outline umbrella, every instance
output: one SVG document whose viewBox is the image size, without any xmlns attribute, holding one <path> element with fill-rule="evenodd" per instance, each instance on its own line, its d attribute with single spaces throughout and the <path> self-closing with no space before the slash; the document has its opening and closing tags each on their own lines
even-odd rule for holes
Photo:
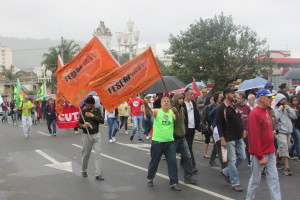
<svg viewBox="0 0 300 200">
<path fill-rule="evenodd" d="M 296 69 L 292 70 L 286 73 L 283 77 L 283 78 L 288 79 L 300 79 L 300 69 Z"/>
<path fill-rule="evenodd" d="M 167 89 L 168 92 L 174 90 L 185 87 L 186 84 L 180 80 L 172 76 L 163 76 L 163 79 L 166 85 Z M 162 79 L 160 79 L 151 86 L 142 93 L 150 94 L 157 93 L 162 93 L 166 92 L 166 90 L 164 85 Z"/>
<path fill-rule="evenodd" d="M 184 92 L 186 88 L 182 88 L 180 89 L 171 91 L 168 93 L 184 93 Z M 196 93 L 195 90 L 194 93 Z"/>
<path fill-rule="evenodd" d="M 56 95 L 55 94 L 51 94 L 47 96 L 46 99 L 47 100 L 51 98 L 54 99 L 56 99 Z"/>
<path fill-rule="evenodd" d="M 259 88 L 263 88 L 268 81 L 265 79 L 258 77 L 256 77 L 256 78 L 243 81 L 239 86 L 238 89 L 238 91 L 243 91 L 251 89 Z"/>
<path fill-rule="evenodd" d="M 206 87 L 206 85 L 202 82 L 196 82 L 197 87 L 198 85 L 199 90 L 200 90 Z M 192 88 L 192 83 L 191 83 L 187 85 L 186 88 Z"/>
<path fill-rule="evenodd" d="M 37 99 L 43 97 L 45 95 L 36 95 L 35 94 L 34 99 Z"/>
</svg>

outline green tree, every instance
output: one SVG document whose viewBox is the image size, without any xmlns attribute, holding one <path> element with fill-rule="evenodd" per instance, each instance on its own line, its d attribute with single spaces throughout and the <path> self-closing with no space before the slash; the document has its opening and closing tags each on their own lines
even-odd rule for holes
<svg viewBox="0 0 300 200">
<path fill-rule="evenodd" d="M 13 93 L 13 87 L 11 86 L 15 85 L 14 83 L 16 82 L 17 78 L 19 78 L 22 73 L 22 71 L 19 71 L 15 72 L 15 68 L 14 65 L 12 65 L 7 69 L 5 66 L 1 65 L 2 70 L 2 74 L 7 80 L 8 78 L 8 82 L 6 82 L 6 86 L 7 84 L 9 88 L 9 92 Z"/>
<path fill-rule="evenodd" d="M 44 64 L 46 67 L 46 69 L 50 69 L 53 74 L 57 69 L 58 54 L 59 55 L 61 55 L 61 50 L 63 49 L 63 58 L 62 58 L 65 65 L 69 60 L 70 60 L 79 52 L 80 48 L 79 44 L 78 44 L 73 40 L 67 41 L 69 40 L 63 40 L 63 48 L 54 47 L 51 47 L 47 50 L 50 52 L 43 54 L 43 60 L 41 64 Z M 55 83 L 56 85 L 56 77 L 52 77 L 51 80 L 50 85 L 52 89 L 52 92 L 54 92 L 54 88 L 56 88 Z"/>
<path fill-rule="evenodd" d="M 252 30 L 248 27 L 234 24 L 232 16 L 227 17 L 222 14 L 211 19 L 201 19 L 190 25 L 186 31 L 181 31 L 180 35 L 174 36 L 171 34 L 169 39 L 170 47 L 167 53 L 169 54 L 173 54 L 173 65 L 174 75 L 186 82 L 191 82 L 191 77 L 195 77 L 198 80 L 205 80 L 210 79 L 214 80 L 215 84 L 214 90 L 221 90 L 230 83 L 238 79 L 248 79 L 257 76 L 263 76 L 272 65 L 269 56 L 262 57 L 258 57 L 266 52 L 266 39 L 261 40 L 258 36 L 256 32 Z"/>
</svg>

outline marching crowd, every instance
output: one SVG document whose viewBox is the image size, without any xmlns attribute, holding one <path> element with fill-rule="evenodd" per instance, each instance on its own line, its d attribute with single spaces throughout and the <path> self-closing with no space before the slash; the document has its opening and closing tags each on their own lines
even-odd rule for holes
<svg viewBox="0 0 300 200">
<path fill-rule="evenodd" d="M 82 170 L 82 177 L 88 177 L 87 169 L 91 150 L 95 149 L 96 175 L 96 180 L 104 180 L 102 168 L 99 124 L 108 123 L 108 143 L 115 143 L 117 134 L 124 126 L 124 133 L 129 135 L 128 121 L 132 121 L 132 129 L 129 138 L 131 142 L 137 133 L 137 142 L 144 142 L 143 138 L 151 141 L 151 159 L 148 167 L 147 184 L 150 188 L 154 186 L 154 179 L 160 160 L 164 155 L 168 168 L 168 173 L 170 181 L 170 189 L 177 191 L 182 190 L 178 184 L 178 171 L 176 159 L 177 154 L 181 155 L 180 164 L 184 169 L 184 183 L 197 185 L 197 181 L 193 177 L 198 171 L 193 150 L 193 143 L 196 131 L 201 132 L 205 137 L 205 141 L 203 157 L 208 159 L 209 166 L 220 166 L 222 175 L 232 190 L 239 192 L 243 191 L 239 178 L 238 168 L 245 158 L 251 171 L 251 175 L 247 190 L 247 199 L 255 199 L 255 191 L 259 187 L 261 176 L 266 176 L 272 199 L 281 199 L 279 181 L 277 169 L 281 169 L 286 176 L 291 176 L 292 172 L 289 166 L 289 159 L 300 159 L 300 116 L 299 109 L 300 85 L 295 89 L 295 94 L 288 94 L 287 84 L 282 84 L 278 92 L 274 92 L 272 83 L 268 82 L 264 89 L 255 89 L 242 92 L 235 91 L 233 87 L 228 87 L 221 91 L 210 95 L 206 88 L 202 89 L 201 94 L 198 98 L 194 100 L 194 90 L 188 87 L 184 93 L 175 93 L 168 97 L 163 97 L 164 94 L 136 96 L 125 102 L 112 112 L 108 112 L 102 109 L 100 103 L 92 96 L 87 97 L 79 117 L 78 127 L 74 129 L 76 134 L 79 128 L 83 129 Z M 46 119 L 49 133 L 56 137 L 56 120 L 55 103 L 53 99 L 38 101 L 30 100 L 26 96 L 18 108 L 15 101 L 8 102 L 6 97 L 1 105 L 3 112 L 2 123 L 8 122 L 8 112 L 11 113 L 13 123 L 17 124 L 20 114 L 22 117 L 23 131 L 26 139 L 29 135 L 30 126 L 37 123 L 42 118 Z M 208 149 L 211 139 L 214 145 L 209 156 Z M 72 106 L 65 102 L 63 106 Z M 215 161 L 218 156 L 219 164 Z"/>
</svg>

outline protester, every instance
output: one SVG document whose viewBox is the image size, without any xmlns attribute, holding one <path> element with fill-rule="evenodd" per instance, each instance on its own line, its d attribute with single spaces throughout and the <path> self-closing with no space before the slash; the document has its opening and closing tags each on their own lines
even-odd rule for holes
<svg viewBox="0 0 300 200">
<path fill-rule="evenodd" d="M 255 103 L 255 95 L 253 94 L 249 94 L 247 99 L 248 99 L 247 105 L 249 106 L 251 110 L 256 106 Z"/>
<path fill-rule="evenodd" d="M 287 92 L 288 91 L 288 87 L 286 83 L 282 83 L 279 87 L 281 89 L 277 92 L 283 94 L 286 98 L 287 102 L 289 102 L 289 96 Z"/>
<path fill-rule="evenodd" d="M 41 103 L 42 107 L 43 112 L 47 103 L 47 101 L 44 97 Z M 43 113 L 43 119 L 46 120 L 46 116 L 44 112 Z"/>
<path fill-rule="evenodd" d="M 200 123 L 200 116 L 198 110 L 196 109 L 196 105 L 195 101 L 193 101 L 194 90 L 190 88 L 186 88 L 185 90 L 185 94 L 184 103 L 182 106 L 184 107 L 185 111 L 185 119 L 186 135 L 185 137 L 188 144 L 192 159 L 193 169 L 193 173 L 197 173 L 198 171 L 197 167 L 196 169 L 196 164 L 193 152 L 193 142 L 195 134 L 195 131 L 198 127 Z M 183 164 L 183 160 L 181 160 L 181 164 Z"/>
<path fill-rule="evenodd" d="M 276 163 L 274 141 L 274 133 L 272 123 L 272 119 L 270 113 L 269 107 L 271 107 L 272 99 L 273 94 L 267 89 L 261 89 L 256 96 L 258 99 L 258 106 L 253 109 L 249 115 L 248 124 L 249 151 L 251 155 L 251 175 L 248 186 L 247 195 L 246 200 L 254 200 L 255 198 L 256 189 L 259 187 L 262 173 L 265 169 L 268 186 L 272 200 L 281 200 L 281 196 L 279 180 L 278 173 L 276 167 Z"/>
<path fill-rule="evenodd" d="M 174 125 L 175 115 L 171 109 L 170 111 L 170 99 L 167 97 L 163 97 L 161 100 L 161 109 L 153 109 L 154 121 L 154 129 L 151 146 L 151 159 L 148 168 L 147 183 L 148 187 L 154 187 L 153 181 L 160 161 L 163 154 L 165 155 L 168 168 L 168 173 L 170 181 L 170 189 L 177 191 L 181 191 L 181 189 L 178 185 L 178 172 L 176 158 L 176 149 L 173 135 L 174 129 Z"/>
<path fill-rule="evenodd" d="M 280 93 L 278 93 L 275 98 L 274 100 L 275 104 L 275 108 L 274 108 L 276 120 L 278 122 L 278 126 L 277 127 L 278 133 L 276 137 L 278 144 L 278 149 L 279 155 L 282 159 L 284 163 L 285 167 L 284 170 L 284 174 L 287 176 L 291 176 L 292 174 L 289 167 L 289 163 L 288 158 L 289 158 L 288 143 L 290 136 L 293 131 L 293 125 L 291 120 L 293 120 L 297 119 L 296 112 L 292 109 L 286 104 L 287 100 L 286 96 Z"/>
<path fill-rule="evenodd" d="M 18 118 L 17 114 L 18 115 L 16 102 L 15 100 L 11 100 L 10 104 L 11 114 L 13 125 L 17 125 Z"/>
<path fill-rule="evenodd" d="M 83 129 L 83 133 L 82 138 L 83 142 L 82 155 L 82 176 L 84 177 L 88 177 L 87 171 L 88 165 L 89 160 L 92 149 L 94 149 L 95 153 L 95 170 L 96 180 L 100 180 L 102 181 L 104 180 L 103 175 L 103 170 L 101 154 L 101 141 L 100 137 L 99 124 L 103 124 L 104 123 L 100 108 L 95 108 L 95 99 L 92 97 L 87 97 L 85 101 L 85 106 L 82 111 L 82 115 L 80 115 L 79 121 L 78 126 L 79 124 L 79 128 Z"/>
<path fill-rule="evenodd" d="M 43 111 L 46 116 L 47 123 L 47 127 L 50 135 L 53 134 L 53 136 L 56 136 L 56 114 L 54 101 L 51 97 L 49 100 L 49 101 L 48 105 L 47 103 Z M 53 131 L 51 128 L 51 123 L 52 125 Z"/>
<path fill-rule="evenodd" d="M 129 117 L 128 108 L 128 104 L 126 100 L 125 102 L 124 102 L 118 107 L 118 111 L 120 120 L 120 125 L 119 129 L 121 130 L 124 124 L 125 131 L 125 134 L 128 134 L 128 115 Z"/>
<path fill-rule="evenodd" d="M 146 138 L 147 140 L 150 139 L 150 132 L 153 126 L 153 113 L 150 101 L 150 97 L 149 96 L 145 96 L 144 99 L 144 108 L 145 110 L 144 117 L 143 121 L 144 127 Z"/>
<path fill-rule="evenodd" d="M 116 140 L 115 138 L 116 134 L 118 131 L 119 124 L 118 119 L 118 109 L 116 109 L 112 112 L 105 111 L 105 123 L 108 123 L 108 138 L 110 143 L 115 142 Z"/>
<path fill-rule="evenodd" d="M 206 88 L 203 88 L 201 91 L 201 95 L 197 98 L 196 105 L 196 107 L 198 111 L 201 118 L 202 118 L 203 114 L 203 111 L 204 109 L 207 96 L 208 93 Z"/>
<path fill-rule="evenodd" d="M 128 104 L 129 118 L 132 119 L 133 124 L 132 131 L 130 139 L 132 141 L 136 132 L 137 130 L 138 132 L 138 142 L 143 142 L 142 137 L 142 124 L 144 108 L 143 100 L 142 99 L 137 97 L 138 96 L 134 96 L 133 98 L 129 100 Z"/>
<path fill-rule="evenodd" d="M 265 85 L 264 89 L 268 89 L 271 93 L 273 89 L 273 83 L 268 81 Z"/>
<path fill-rule="evenodd" d="M 248 166 L 250 166 L 250 154 L 248 152 L 248 140 L 247 136 L 248 128 L 247 124 L 248 122 L 248 117 L 251 111 L 250 107 L 249 106 L 245 104 L 246 97 L 243 93 L 239 93 L 237 96 L 237 101 L 236 105 L 239 111 L 242 121 L 245 135 L 243 135 L 243 137 L 246 147 L 245 145 L 245 149 L 248 161 Z"/>
<path fill-rule="evenodd" d="M 298 160 L 299 162 L 300 160 L 300 124 L 300 115 L 299 111 L 298 100 L 297 96 L 292 96 L 290 99 L 290 106 L 295 112 L 297 116 L 297 118 L 296 120 L 292 120 L 293 124 L 293 130 L 292 135 L 291 133 L 293 139 L 293 143 L 290 148 L 289 151 L 289 157 L 293 159 L 297 157 L 294 156 L 294 151 L 295 149 L 297 154 Z"/>
<path fill-rule="evenodd" d="M 37 124 L 37 105 L 34 99 L 31 99 L 32 105 L 33 105 L 33 109 L 31 111 L 32 124 L 38 125 Z"/>
<path fill-rule="evenodd" d="M 192 184 L 196 185 L 198 181 L 192 178 L 193 174 L 193 169 L 191 156 L 188 145 L 185 138 L 186 132 L 186 130 L 184 122 L 185 118 L 184 109 L 182 106 L 184 100 L 183 99 L 183 95 L 180 93 L 175 93 L 173 97 L 172 109 L 176 116 L 176 120 L 174 124 L 174 136 L 176 148 L 176 152 L 180 153 L 184 161 L 184 182 L 187 184 Z"/>
<path fill-rule="evenodd" d="M 41 118 L 42 120 L 43 112 L 42 107 L 41 100 L 38 100 L 36 103 L 37 108 L 36 106 L 37 112 L 37 120 L 39 123 Z"/>
<path fill-rule="evenodd" d="M 245 150 L 244 143 L 242 138 L 244 130 L 241 118 L 239 112 L 237 108 L 234 104 L 234 100 L 236 96 L 235 92 L 232 88 L 228 87 L 223 90 L 223 94 L 225 98 L 224 102 L 220 105 L 216 115 L 216 122 L 220 138 L 221 138 L 221 145 L 227 148 L 227 157 L 228 163 L 227 161 L 228 166 L 222 171 L 226 181 L 228 182 L 230 177 L 231 188 L 235 191 L 242 192 L 243 190 L 240 184 L 238 173 L 237 169 L 242 162 L 245 158 Z"/>
<path fill-rule="evenodd" d="M 153 104 L 153 108 L 156 109 L 161 108 L 161 100 L 163 96 L 163 93 L 156 93 L 156 97 Z"/>
<path fill-rule="evenodd" d="M 33 108 L 32 102 L 28 100 L 28 96 L 25 96 L 23 102 L 22 101 L 19 108 L 18 108 L 21 112 L 22 110 L 22 121 L 23 131 L 25 138 L 28 138 L 29 136 L 29 131 L 32 124 L 31 115 L 31 111 Z"/>
<path fill-rule="evenodd" d="M 1 123 L 6 122 L 7 124 L 8 120 L 9 104 L 9 100 L 8 102 L 7 97 L 4 97 L 3 100 L 2 104 L 1 102 L 2 112 L 3 110 L 2 116 L 3 114 L 1 121 L 3 122 Z"/>
</svg>

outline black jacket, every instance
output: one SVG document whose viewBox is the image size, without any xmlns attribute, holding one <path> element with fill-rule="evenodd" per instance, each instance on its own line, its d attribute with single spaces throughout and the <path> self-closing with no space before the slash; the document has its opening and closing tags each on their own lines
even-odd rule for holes
<svg viewBox="0 0 300 200">
<path fill-rule="evenodd" d="M 53 111 L 51 111 L 50 105 L 49 103 L 47 104 L 46 105 L 43 111 L 46 116 L 47 121 L 48 120 L 52 120 L 56 119 L 56 112 L 55 110 L 56 106 L 53 102 L 54 108 L 53 106 Z M 49 116 L 48 113 L 51 113 Z"/>
<path fill-rule="evenodd" d="M 92 126 L 94 128 L 88 128 L 90 134 L 97 134 L 99 131 L 99 126 L 100 122 L 102 125 L 104 122 L 103 115 L 102 117 L 101 111 L 100 109 L 95 107 L 91 109 L 88 109 L 86 106 L 83 110 L 82 108 L 82 115 L 80 114 L 80 116 L 78 124 L 79 128 L 83 129 L 83 133 L 86 134 L 87 134 L 87 132 L 86 128 L 83 128 L 83 126 L 84 122 L 82 117 L 83 115 L 84 116 L 85 122 L 89 122 Z M 94 117 L 86 117 L 85 114 L 86 112 L 90 112 L 94 114 Z"/>
<path fill-rule="evenodd" d="M 192 99 L 191 101 L 193 105 L 194 115 L 195 125 L 195 129 L 197 129 L 200 123 L 200 116 L 198 110 L 196 108 L 196 104 Z M 188 128 L 188 117 L 187 108 L 185 102 L 184 102 L 182 106 L 184 107 L 185 118 L 184 123 L 185 121 L 185 127 Z"/>
<path fill-rule="evenodd" d="M 223 102 L 219 107 L 216 114 L 216 122 L 219 134 L 220 137 L 224 137 L 226 141 L 231 141 L 241 139 L 243 134 L 243 126 L 239 111 L 238 111 L 236 106 L 234 105 L 228 106 Z"/>
</svg>

